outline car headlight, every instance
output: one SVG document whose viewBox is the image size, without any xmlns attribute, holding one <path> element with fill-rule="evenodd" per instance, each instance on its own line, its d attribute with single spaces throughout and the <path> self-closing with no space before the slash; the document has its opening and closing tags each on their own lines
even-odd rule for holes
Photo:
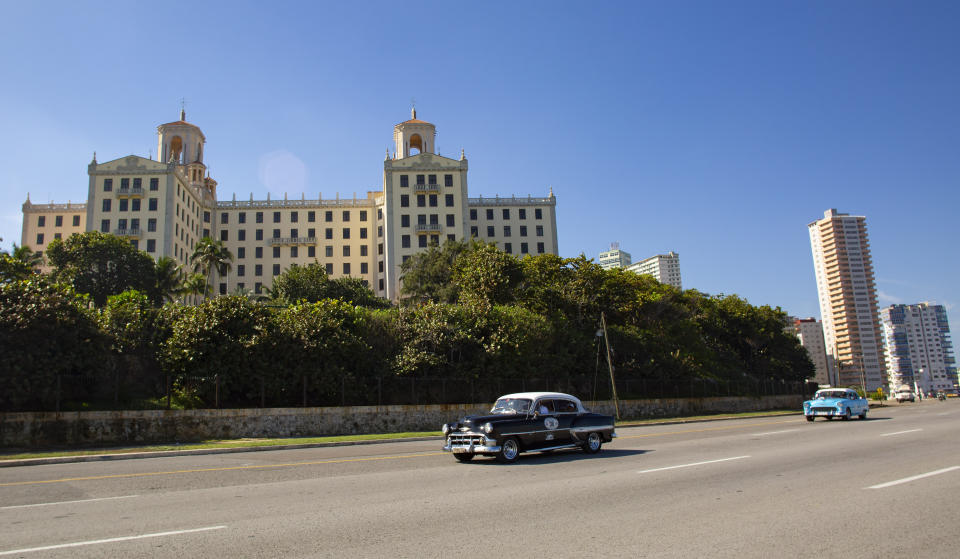
<svg viewBox="0 0 960 559">
<path fill-rule="evenodd" d="M 491 433 L 493 429 L 493 425 L 489 422 L 486 422 L 482 427 L 483 432 L 487 434 Z"/>
<path fill-rule="evenodd" d="M 450 429 L 449 424 L 443 424 L 442 428 L 441 430 L 444 435 L 448 434 L 450 431 Z"/>
</svg>

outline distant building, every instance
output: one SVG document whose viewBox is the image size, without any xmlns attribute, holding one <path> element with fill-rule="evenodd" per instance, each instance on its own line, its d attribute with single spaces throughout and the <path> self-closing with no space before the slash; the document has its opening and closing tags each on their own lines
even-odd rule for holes
<svg viewBox="0 0 960 559">
<path fill-rule="evenodd" d="M 801 344 L 806 350 L 815 367 L 815 376 L 811 379 L 821 385 L 830 384 L 829 374 L 823 334 L 822 323 L 814 318 L 803 319 L 791 318 L 787 331 L 797 336 Z"/>
<path fill-rule="evenodd" d="M 825 212 L 823 218 L 807 224 L 812 250 L 828 364 L 833 385 L 847 387 L 863 385 L 869 392 L 887 384 L 874 274 L 866 227 L 865 216 L 853 216 L 830 209 Z"/>
<path fill-rule="evenodd" d="M 890 380 L 890 387 L 893 391 L 903 385 L 925 392 L 942 390 L 956 390 L 958 381 L 955 357 L 953 351 L 946 311 L 943 306 L 924 303 L 908 305 L 892 305 L 881 310 L 880 314 L 882 323 L 885 352 Z"/>
<path fill-rule="evenodd" d="M 621 268 L 625 268 L 631 264 L 631 255 L 624 251 L 620 250 L 619 243 L 614 242 L 610 246 L 610 250 L 599 254 L 598 260 L 598 264 L 604 269 Z"/>
<path fill-rule="evenodd" d="M 679 254 L 671 251 L 669 253 L 656 255 L 636 263 L 628 266 L 627 270 L 639 274 L 648 274 L 652 276 L 662 283 L 670 285 L 678 289 L 682 289 L 682 283 L 679 262 Z"/>
</svg>

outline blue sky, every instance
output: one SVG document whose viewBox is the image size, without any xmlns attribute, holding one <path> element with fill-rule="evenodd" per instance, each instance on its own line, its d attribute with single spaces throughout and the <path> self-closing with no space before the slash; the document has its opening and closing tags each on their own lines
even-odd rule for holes
<svg viewBox="0 0 960 559">
<path fill-rule="evenodd" d="M 380 188 L 384 153 L 392 144 L 392 126 L 408 118 L 413 98 L 420 118 L 437 124 L 439 153 L 453 157 L 466 150 L 471 196 L 556 194 L 560 255 L 595 257 L 615 240 L 636 259 L 672 250 L 680 254 L 684 286 L 711 293 L 739 294 L 755 304 L 779 306 L 791 315 L 820 316 L 807 225 L 830 208 L 867 217 L 881 305 L 931 300 L 955 310 L 958 303 L 957 221 L 960 131 L 960 2 L 799 1 L 795 2 L 374 2 L 6 3 L 0 25 L 0 229 L 3 249 L 20 240 L 22 201 L 84 201 L 87 194 L 86 166 L 95 150 L 100 162 L 131 154 L 156 154 L 156 125 L 177 119 L 183 97 L 188 119 L 202 128 L 207 138 L 206 161 L 224 199 L 275 196 L 350 197 Z"/>
</svg>

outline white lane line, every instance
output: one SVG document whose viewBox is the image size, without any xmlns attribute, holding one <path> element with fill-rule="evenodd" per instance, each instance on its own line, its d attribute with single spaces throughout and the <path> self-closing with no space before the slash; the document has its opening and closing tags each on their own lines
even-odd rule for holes
<svg viewBox="0 0 960 559">
<path fill-rule="evenodd" d="M 960 466 L 955 466 L 947 468 L 939 470 L 906 478 L 868 487 L 867 489 L 879 489 L 901 484 L 932 476 L 941 474 L 960 469 Z"/>
<path fill-rule="evenodd" d="M 916 429 L 901 431 L 889 433 L 882 434 L 879 436 L 890 436 L 908 433 L 923 431 L 920 428 Z"/>
<path fill-rule="evenodd" d="M 697 466 L 700 465 L 716 463 L 741 459 L 748 458 L 751 456 L 747 455 L 746 456 L 742 456 L 720 459 L 700 462 L 688 464 L 673 466 L 638 471 L 640 474 L 675 469 Z"/>
<path fill-rule="evenodd" d="M 0 551 L 0 556 L 42 551 L 82 546 L 93 545 L 126 541 L 149 538 L 175 535 L 223 529 L 227 527 L 225 525 L 200 528 L 138 535 L 134 536 L 121 537 L 77 542 L 31 548 L 27 548 L 5 551 Z"/>
<path fill-rule="evenodd" d="M 787 430 L 775 431 L 771 432 L 759 433 L 751 436 L 761 436 L 786 433 L 797 431 L 800 429 L 789 429 Z"/>
<path fill-rule="evenodd" d="M 139 497 L 139 495 L 129 495 L 125 496 L 121 496 L 104 498 L 96 498 L 92 499 L 57 502 L 42 503 L 8 506 L 0 507 L 1 510 L 36 507 L 58 505 L 80 503 L 85 503 L 109 500 L 123 499 L 130 498 Z"/>
</svg>

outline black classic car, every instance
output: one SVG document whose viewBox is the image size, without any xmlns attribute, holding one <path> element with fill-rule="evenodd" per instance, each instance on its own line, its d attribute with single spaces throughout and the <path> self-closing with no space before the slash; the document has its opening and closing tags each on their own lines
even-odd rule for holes
<svg viewBox="0 0 960 559">
<path fill-rule="evenodd" d="M 488 415 L 472 416 L 441 426 L 446 439 L 443 450 L 452 452 L 457 460 L 468 461 L 478 455 L 495 456 L 498 461 L 508 463 L 515 461 L 521 452 L 538 452 L 579 447 L 589 454 L 600 452 L 602 443 L 609 442 L 616 436 L 613 417 L 586 411 L 579 399 L 567 394 L 551 392 L 528 392 L 505 395 L 498 399 Z"/>
</svg>

